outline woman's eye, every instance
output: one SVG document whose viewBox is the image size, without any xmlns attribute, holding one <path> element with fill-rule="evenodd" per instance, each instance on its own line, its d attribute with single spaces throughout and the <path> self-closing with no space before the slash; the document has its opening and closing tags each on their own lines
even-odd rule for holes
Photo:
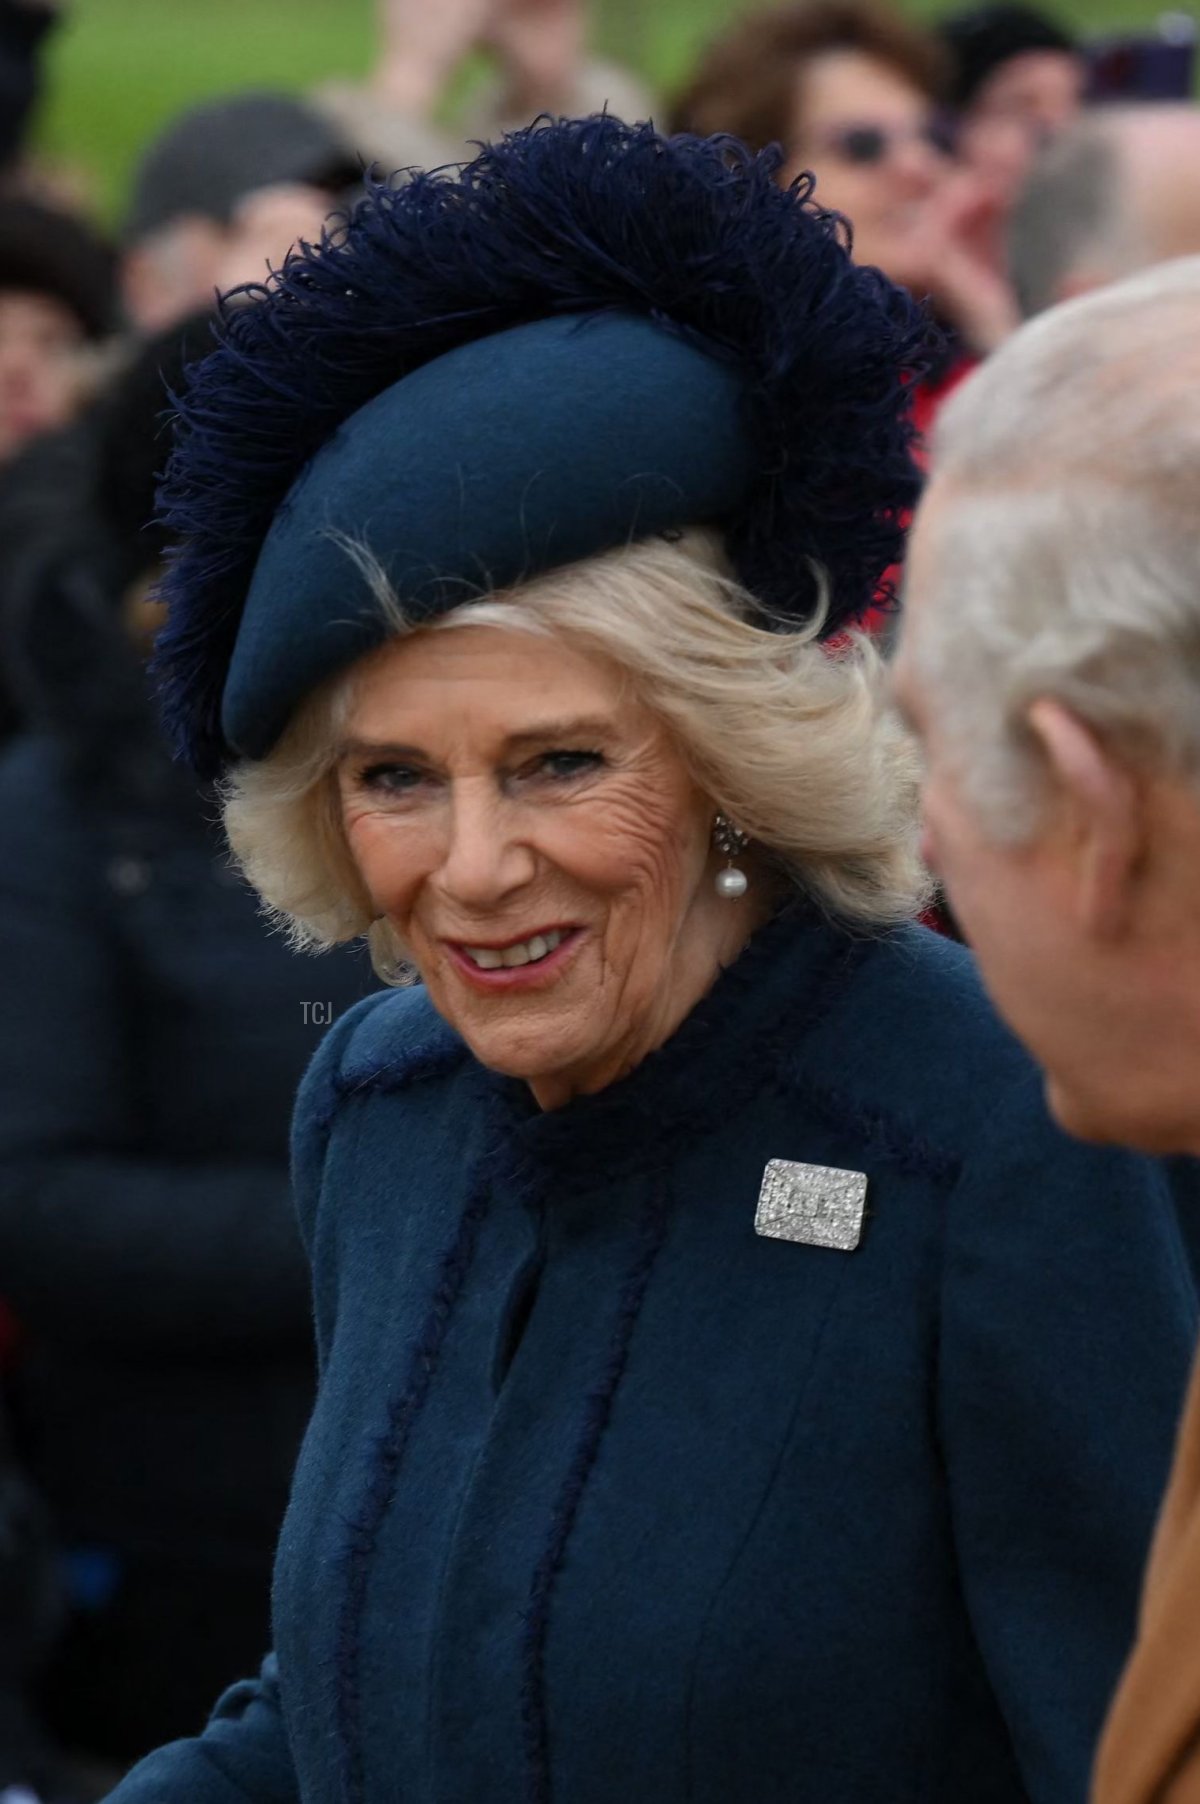
<svg viewBox="0 0 1200 1804">
<path fill-rule="evenodd" d="M 543 755 L 539 761 L 540 771 L 553 779 L 566 781 L 598 768 L 604 763 L 602 754 L 592 751 L 553 751 Z"/>
<path fill-rule="evenodd" d="M 412 767 L 392 764 L 368 766 L 361 772 L 358 779 L 360 788 L 373 793 L 385 796 L 398 796 L 410 793 L 422 782 L 422 773 Z"/>
</svg>

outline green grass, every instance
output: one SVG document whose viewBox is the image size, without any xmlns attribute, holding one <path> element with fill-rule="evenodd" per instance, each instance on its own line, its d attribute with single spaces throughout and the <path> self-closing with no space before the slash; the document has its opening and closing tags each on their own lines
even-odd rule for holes
<svg viewBox="0 0 1200 1804">
<path fill-rule="evenodd" d="M 111 219 L 119 210 L 139 148 L 156 129 L 182 107 L 204 97 L 261 84 L 299 89 L 333 73 L 357 76 L 369 67 L 373 40 L 373 0 L 75 0 L 50 55 L 48 96 L 38 136 L 47 156 L 81 174 L 102 213 Z M 600 0 L 595 37 L 602 50 L 625 59 L 655 81 L 669 86 L 680 81 L 703 41 L 743 10 L 732 0 Z M 1083 4 L 1057 6 L 1060 13 L 1088 31 L 1148 24 L 1163 10 L 1167 0 L 1083 0 Z M 913 10 L 924 15 L 939 9 L 935 4 L 918 4 Z"/>
</svg>

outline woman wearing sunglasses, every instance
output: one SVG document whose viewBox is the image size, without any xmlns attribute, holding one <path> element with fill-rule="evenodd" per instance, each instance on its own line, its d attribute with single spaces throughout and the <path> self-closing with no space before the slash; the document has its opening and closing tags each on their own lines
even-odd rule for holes
<svg viewBox="0 0 1200 1804">
<path fill-rule="evenodd" d="M 757 150 L 779 142 L 787 155 L 779 179 L 789 181 L 807 169 L 816 176 L 816 197 L 822 205 L 845 215 L 852 225 L 856 261 L 877 266 L 920 297 L 927 297 L 964 352 L 981 354 L 995 347 L 1018 322 L 1009 282 L 979 247 L 987 239 L 992 199 L 980 181 L 956 164 L 941 102 L 946 80 L 941 49 L 928 33 L 871 0 L 802 0 L 743 18 L 709 48 L 675 110 L 675 128 L 698 133 L 730 132 Z"/>
</svg>

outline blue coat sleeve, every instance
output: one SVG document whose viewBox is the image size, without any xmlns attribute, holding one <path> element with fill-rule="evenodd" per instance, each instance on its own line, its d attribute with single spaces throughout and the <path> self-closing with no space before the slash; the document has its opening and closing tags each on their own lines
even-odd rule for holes
<svg viewBox="0 0 1200 1804">
<path fill-rule="evenodd" d="M 964 1168 L 949 1208 L 939 1351 L 939 1408 L 954 1530 L 967 1608 L 1033 1804 L 1084 1804 L 1093 1753 L 1110 1696 L 1132 1640 L 1141 1574 L 1167 1473 L 1195 1337 L 1195 1296 L 1166 1175 L 1155 1162 L 1074 1144 L 1052 1127 L 1040 1099 L 1040 1080 L 1032 1071 L 997 1108 Z"/>
<path fill-rule="evenodd" d="M 140 1762 L 109 1796 L 105 1804 L 299 1804 L 300 1795 L 280 1705 L 277 1669 L 273 1656 L 267 1659 L 258 1678 L 232 1687 L 219 1702 L 203 1735 L 164 1746 Z"/>
</svg>

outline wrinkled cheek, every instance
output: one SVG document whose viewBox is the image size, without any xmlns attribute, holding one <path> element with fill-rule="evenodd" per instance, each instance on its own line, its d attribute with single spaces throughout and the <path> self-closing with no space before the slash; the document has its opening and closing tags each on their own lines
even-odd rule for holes
<svg viewBox="0 0 1200 1804">
<path fill-rule="evenodd" d="M 360 879 L 377 912 L 387 915 L 397 929 L 407 934 L 415 885 L 414 875 L 416 864 L 410 847 L 406 856 L 391 825 L 364 815 L 356 819 L 347 819 L 344 829 L 347 847 Z"/>
<path fill-rule="evenodd" d="M 603 946 L 606 983 L 623 993 L 653 989 L 664 968 L 684 914 L 684 878 L 679 859 L 666 857 L 649 859 L 637 875 L 637 880 L 615 901 L 609 911 Z"/>
</svg>

